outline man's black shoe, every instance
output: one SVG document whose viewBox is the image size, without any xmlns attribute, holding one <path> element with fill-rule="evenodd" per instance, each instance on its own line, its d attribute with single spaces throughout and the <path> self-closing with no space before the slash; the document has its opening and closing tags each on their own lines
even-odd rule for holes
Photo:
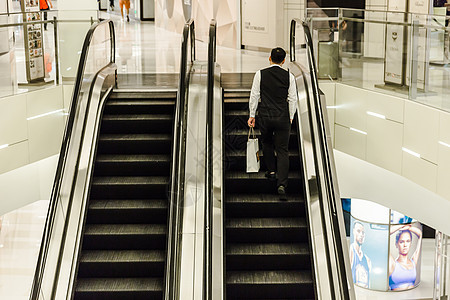
<svg viewBox="0 0 450 300">
<path fill-rule="evenodd" d="M 272 181 L 276 180 L 276 174 L 274 171 L 273 173 L 268 171 L 265 172 L 265 177 L 270 180 Z"/>
<path fill-rule="evenodd" d="M 285 188 L 283 185 L 280 185 L 277 190 L 280 200 L 287 200 Z"/>
</svg>

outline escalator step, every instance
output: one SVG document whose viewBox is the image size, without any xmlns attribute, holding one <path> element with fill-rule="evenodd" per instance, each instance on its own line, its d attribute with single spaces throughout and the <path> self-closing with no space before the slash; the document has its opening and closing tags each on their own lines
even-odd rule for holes
<svg viewBox="0 0 450 300">
<path fill-rule="evenodd" d="M 165 261 L 165 252 L 161 250 L 98 250 L 96 251 L 83 251 L 80 260 L 79 270 L 78 271 L 79 277 L 157 277 L 164 273 Z"/>
<path fill-rule="evenodd" d="M 226 172 L 225 177 L 226 186 L 228 191 L 233 191 L 233 193 L 249 193 L 253 191 L 258 191 L 259 193 L 276 194 L 277 189 L 276 185 L 276 181 L 270 181 L 264 176 L 264 172 L 252 173 L 246 173 L 243 171 L 245 168 L 245 164 L 242 168 L 242 171 L 234 171 L 234 170 Z M 301 187 L 302 183 L 302 179 L 301 175 L 297 172 L 291 171 L 293 172 L 289 172 L 288 179 L 288 186 L 286 190 L 288 193 L 297 192 Z"/>
<path fill-rule="evenodd" d="M 86 224 L 84 235 L 83 248 L 85 250 L 106 250 L 121 249 L 125 250 L 148 249 L 165 249 L 166 233 L 166 224 Z"/>
<path fill-rule="evenodd" d="M 159 154 L 170 153 L 172 138 L 170 134 L 102 134 L 99 139 L 98 153 L 103 154 Z"/>
<path fill-rule="evenodd" d="M 314 292 L 313 283 L 310 271 L 248 271 L 246 272 L 227 272 L 227 298 L 238 299 L 307 299 L 314 298 Z"/>
<path fill-rule="evenodd" d="M 102 133 L 106 134 L 111 133 L 171 133 L 172 127 L 173 116 L 168 114 L 161 115 L 159 114 L 134 114 L 130 115 L 120 114 L 111 114 L 109 115 L 105 115 L 102 120 Z"/>
<path fill-rule="evenodd" d="M 172 99 L 163 100 L 165 99 L 158 100 L 156 99 L 120 99 L 118 100 L 110 100 L 105 104 L 104 115 L 111 114 L 129 114 L 146 112 L 150 112 L 153 114 L 174 114 L 175 101 Z"/>
<path fill-rule="evenodd" d="M 159 198 L 159 199 L 167 196 L 167 187 L 169 182 L 169 178 L 164 176 L 146 176 L 148 177 L 140 176 L 134 177 L 128 176 L 124 177 L 114 176 L 112 177 L 94 177 L 91 187 L 91 199 L 109 199 L 113 198 L 126 199 L 134 198 L 138 199 Z"/>
<path fill-rule="evenodd" d="M 242 218 L 247 217 L 251 218 L 264 217 L 294 217 L 305 216 L 305 204 L 300 195 L 287 195 L 287 201 L 280 201 L 279 196 L 275 194 L 229 194 L 225 196 L 225 201 L 227 216 L 233 218 Z"/>
<path fill-rule="evenodd" d="M 310 253 L 308 244 L 304 243 L 292 244 L 278 243 L 274 244 L 268 243 L 259 243 L 247 244 L 244 243 L 240 244 L 228 244 L 226 248 L 227 262 L 227 270 L 300 270 L 310 268 Z"/>
<path fill-rule="evenodd" d="M 170 172 L 170 165 L 171 159 L 169 155 L 148 155 L 140 154 L 142 155 L 124 154 L 112 154 L 108 155 L 98 155 L 95 162 L 95 176 L 138 176 L 161 175 L 165 175 L 169 176 Z"/>
<path fill-rule="evenodd" d="M 165 224 L 167 220 L 167 209 L 168 207 L 167 200 L 149 199 L 140 199 L 136 200 L 91 200 L 89 206 L 87 221 L 88 224 L 92 224 L 111 223 L 115 224 L 122 223 L 122 224 L 129 223 L 131 219 L 135 224 L 140 223 L 151 224 L 163 223 Z"/>
<path fill-rule="evenodd" d="M 303 242 L 307 241 L 307 227 L 304 219 L 294 218 L 227 218 L 226 223 L 226 230 L 227 242 L 232 243 L 282 243 L 287 241 L 292 242 Z"/>
<path fill-rule="evenodd" d="M 162 278 L 82 278 L 77 280 L 75 291 L 75 300 L 101 300 L 105 299 L 112 300 L 133 299 L 137 300 L 144 299 L 161 299 L 163 292 L 163 282 Z"/>
</svg>

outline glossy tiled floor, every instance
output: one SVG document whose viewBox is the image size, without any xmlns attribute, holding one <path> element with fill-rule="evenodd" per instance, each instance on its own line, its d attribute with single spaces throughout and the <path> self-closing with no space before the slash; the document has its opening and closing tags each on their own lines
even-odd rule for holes
<svg viewBox="0 0 450 300">
<path fill-rule="evenodd" d="M 23 300 L 28 299 L 47 209 L 54 167 L 57 160 L 53 159 L 53 163 L 46 162 L 44 168 L 50 172 L 42 172 L 34 178 L 42 190 L 38 193 L 24 194 L 25 201 L 30 204 L 4 214 L 1 221 L 0 240 L 0 299 Z M 151 73 L 177 73 L 179 68 L 181 36 L 155 27 L 153 23 L 121 22 L 120 17 L 116 15 L 104 15 L 104 17 L 110 17 L 115 21 L 117 36 L 117 44 L 116 61 L 120 74 Z M 431 298 L 432 292 L 432 270 L 434 255 L 434 240 L 425 240 L 423 249 L 422 282 L 419 287 L 411 291 L 399 293 L 380 293 L 357 288 L 357 299 L 414 299 Z M 224 73 L 251 73 L 268 64 L 267 53 L 218 47 L 218 62 L 221 66 Z M 358 84 L 364 87 L 371 88 L 380 81 L 377 76 L 370 75 L 370 80 L 361 80 L 361 74 L 378 74 L 381 70 L 378 62 L 363 62 L 359 65 L 354 65 L 353 71 L 348 73 L 346 77 L 349 83 Z M 11 185 L 8 173 L 0 175 L 0 186 L 8 191 L 3 190 L 1 195 L 12 194 L 21 186 L 30 183 L 25 181 L 17 181 Z M 206 61 L 206 44 L 202 42 L 197 42 L 198 52 L 198 58 Z M 431 76 L 440 76 L 448 81 L 447 69 L 442 69 L 440 74 L 432 72 Z M 28 165 L 23 171 L 29 173 Z"/>
</svg>

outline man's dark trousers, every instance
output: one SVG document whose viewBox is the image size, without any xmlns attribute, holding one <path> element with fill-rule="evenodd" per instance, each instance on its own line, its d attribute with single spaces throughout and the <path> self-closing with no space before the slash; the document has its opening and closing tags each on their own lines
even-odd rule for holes
<svg viewBox="0 0 450 300">
<path fill-rule="evenodd" d="M 265 164 L 269 172 L 277 171 L 277 186 L 284 185 L 286 188 L 288 183 L 289 159 L 289 153 L 288 148 L 290 132 L 290 121 L 288 116 L 286 117 L 260 117 L 260 124 L 262 145 Z M 277 156 L 275 160 L 274 150 L 276 150 Z"/>
</svg>

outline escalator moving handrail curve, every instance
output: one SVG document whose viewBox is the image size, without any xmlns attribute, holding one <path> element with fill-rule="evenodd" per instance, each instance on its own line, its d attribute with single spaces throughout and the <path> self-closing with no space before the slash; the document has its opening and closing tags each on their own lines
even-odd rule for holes
<svg viewBox="0 0 450 300">
<path fill-rule="evenodd" d="M 295 34 L 297 23 L 302 24 L 305 36 L 305 41 L 307 46 L 308 62 L 311 80 L 311 85 L 315 110 L 314 112 L 318 121 L 318 132 L 313 134 L 319 137 L 319 142 L 324 161 L 323 165 L 325 177 L 322 183 L 325 187 L 328 196 L 325 200 L 329 202 L 329 206 L 332 210 L 330 216 L 333 225 L 331 229 L 333 231 L 332 235 L 334 239 L 334 245 L 338 248 L 336 249 L 337 262 L 340 267 L 338 268 L 340 289 L 343 299 L 350 299 L 349 291 L 347 287 L 347 278 L 344 255 L 342 245 L 345 241 L 342 240 L 339 230 L 339 223 L 337 213 L 337 208 L 339 197 L 336 192 L 337 186 L 337 180 L 333 176 L 331 164 L 334 163 L 330 152 L 332 149 L 327 142 L 326 133 L 320 96 L 320 91 L 318 82 L 313 47 L 312 37 L 309 27 L 305 22 L 298 19 L 291 20 L 290 37 L 290 57 L 292 62 L 296 62 L 295 55 Z M 320 183 L 318 188 L 321 188 Z"/>
<path fill-rule="evenodd" d="M 205 191 L 204 238 L 204 270 L 203 274 L 204 278 L 203 291 L 203 299 L 207 300 L 212 299 L 212 222 L 213 188 L 213 130 L 214 88 L 214 74 L 216 59 L 216 33 L 217 23 L 214 19 L 210 21 L 209 33 L 208 56 L 207 91 L 207 102 L 206 133 L 206 166 L 205 171 L 206 187 Z"/>
<path fill-rule="evenodd" d="M 55 174 L 55 178 L 53 186 L 46 220 L 38 258 L 30 296 L 31 300 L 39 299 L 39 294 L 41 286 L 46 259 L 48 255 L 49 245 L 52 233 L 61 185 L 65 163 L 67 158 L 67 153 L 72 135 L 76 111 L 78 104 L 81 87 L 83 81 L 86 64 L 92 39 L 97 28 L 108 22 L 110 32 L 111 46 L 111 55 L 109 63 L 115 63 L 115 42 L 114 25 L 111 20 L 105 20 L 91 26 L 87 33 L 84 41 L 78 66 L 76 79 L 74 87 L 70 109 L 70 113 L 67 122 L 64 133 L 59 157 Z M 58 255 L 61 256 L 61 247 Z M 68 223 L 68 217 L 64 222 Z M 55 269 L 58 270 L 59 266 Z"/>
<path fill-rule="evenodd" d="M 181 214 L 180 210 L 182 206 L 184 191 L 185 144 L 186 138 L 186 100 L 187 86 L 190 70 L 188 71 L 188 60 L 191 67 L 196 57 L 195 50 L 195 42 L 194 21 L 190 18 L 183 27 L 180 67 L 180 73 L 175 112 L 175 119 L 173 133 L 172 156 L 171 176 L 169 196 L 169 208 L 167 246 L 167 257 L 165 269 L 165 285 L 164 300 L 174 300 L 179 299 L 179 280 L 177 272 L 179 269 L 179 235 L 181 224 Z M 188 57 L 188 44 L 190 40 L 190 57 Z"/>
</svg>

